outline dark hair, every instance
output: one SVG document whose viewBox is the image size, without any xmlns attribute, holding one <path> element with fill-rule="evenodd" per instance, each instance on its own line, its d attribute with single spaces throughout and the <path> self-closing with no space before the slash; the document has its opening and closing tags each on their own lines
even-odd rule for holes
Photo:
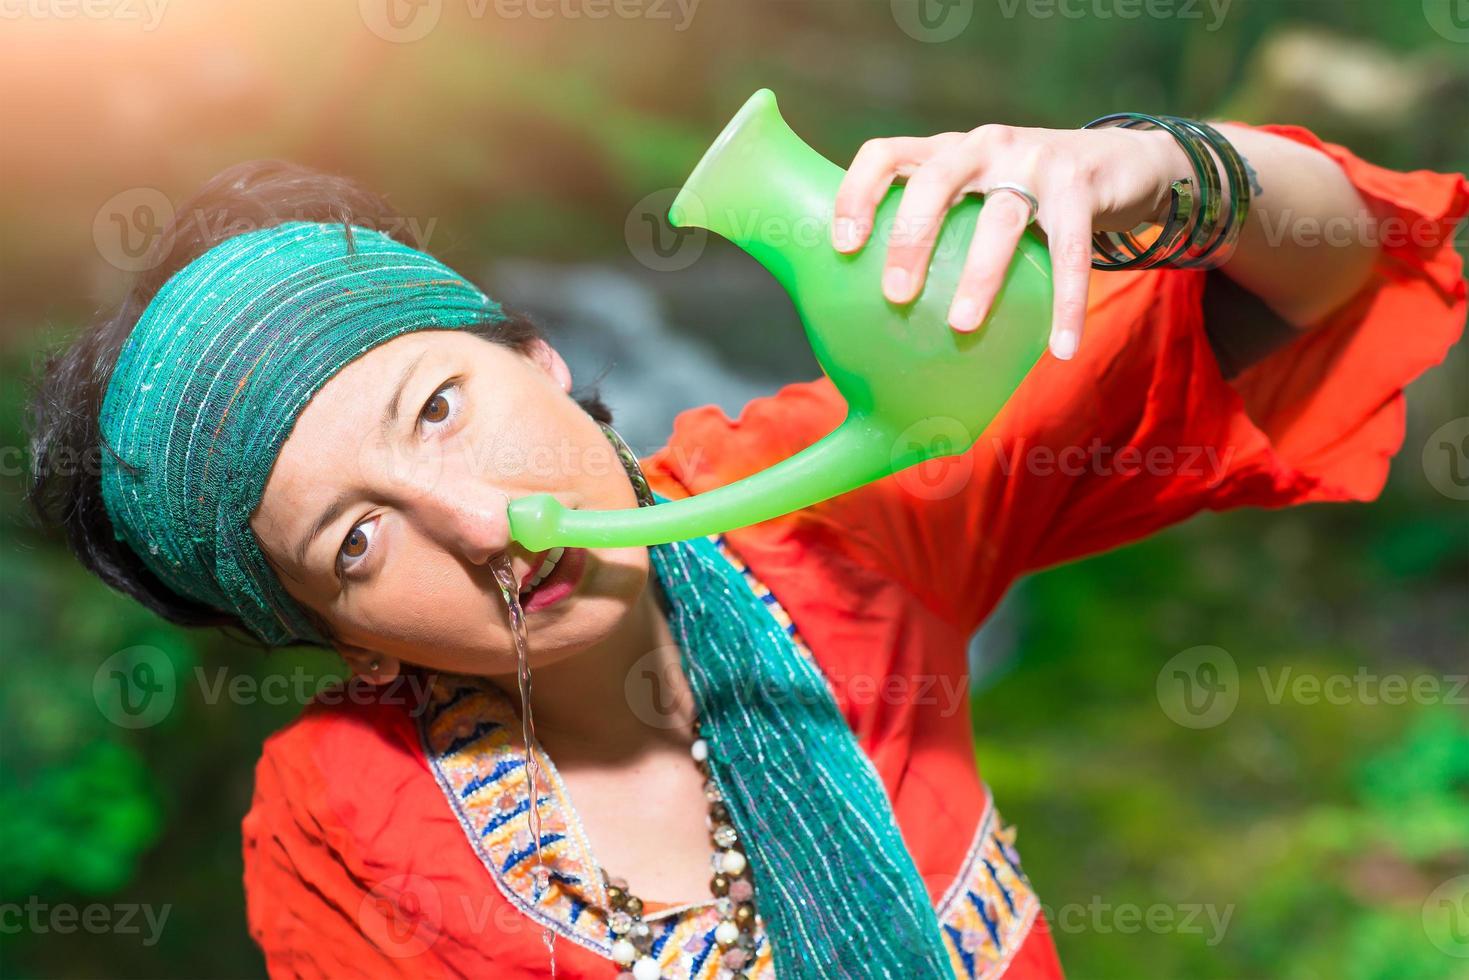
<svg viewBox="0 0 1469 980">
<path fill-rule="evenodd" d="M 350 240 L 351 226 L 374 228 L 412 247 L 422 247 L 404 233 L 404 223 L 385 199 L 350 180 L 281 161 L 251 161 L 234 166 L 216 175 L 177 209 L 174 219 L 151 247 L 140 273 L 115 311 L 101 316 L 68 346 L 47 357 L 32 395 L 30 417 L 31 470 L 26 498 L 41 526 L 60 530 L 77 559 L 111 587 L 129 595 L 165 619 L 184 626 L 218 626 L 258 644 L 237 617 L 176 593 L 148 570 L 126 542 L 117 539 L 101 498 L 100 453 L 116 454 L 103 440 L 99 427 L 100 407 L 122 346 L 154 295 L 175 272 L 221 241 L 244 232 L 296 220 L 344 223 Z M 504 319 L 467 328 L 472 334 L 524 354 L 542 332 L 526 315 L 506 309 Z M 594 419 L 611 424 L 611 412 L 595 390 L 575 398 Z M 325 636 L 325 624 L 313 616 Z"/>
</svg>

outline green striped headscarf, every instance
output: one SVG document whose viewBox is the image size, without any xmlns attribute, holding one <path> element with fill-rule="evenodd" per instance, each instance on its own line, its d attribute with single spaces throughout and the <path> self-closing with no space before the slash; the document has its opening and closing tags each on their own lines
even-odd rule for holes
<svg viewBox="0 0 1469 980">
<path fill-rule="evenodd" d="M 172 276 L 151 301 L 120 352 L 100 412 L 101 433 L 112 452 L 102 452 L 101 491 L 116 536 L 127 543 L 150 571 L 176 592 L 238 617 L 252 633 L 271 646 L 299 640 L 327 643 L 266 561 L 248 521 L 262 496 L 277 454 L 309 399 L 348 363 L 376 345 L 413 330 L 462 328 L 503 318 L 500 306 L 444 264 L 375 230 L 336 224 L 295 221 L 232 237 L 206 251 Z"/>
</svg>

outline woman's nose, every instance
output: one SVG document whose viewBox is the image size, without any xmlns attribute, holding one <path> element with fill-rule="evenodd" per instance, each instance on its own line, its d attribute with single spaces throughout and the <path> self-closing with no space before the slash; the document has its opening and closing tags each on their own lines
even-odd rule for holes
<svg viewBox="0 0 1469 980">
<path fill-rule="evenodd" d="M 420 496 L 416 507 L 428 533 L 440 541 L 442 545 L 476 564 L 486 564 L 511 546 L 508 512 L 509 497 L 506 493 L 493 487 L 466 485 L 460 481 L 441 481 Z"/>
</svg>

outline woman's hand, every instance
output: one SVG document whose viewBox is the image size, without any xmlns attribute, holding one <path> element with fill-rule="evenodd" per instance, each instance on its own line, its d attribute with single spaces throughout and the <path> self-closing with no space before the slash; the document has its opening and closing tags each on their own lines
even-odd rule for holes
<svg viewBox="0 0 1469 980">
<path fill-rule="evenodd" d="M 1093 230 L 1130 230 L 1145 222 L 1161 220 L 1170 201 L 1170 182 L 1191 173 L 1187 159 L 1167 132 L 1119 129 L 1058 130 L 987 124 L 967 133 L 951 132 L 924 138 L 897 137 L 868 141 L 857 153 L 838 193 L 832 227 L 833 245 L 842 252 L 857 252 L 869 237 L 876 208 L 896 177 L 908 178 L 887 245 L 883 292 L 892 303 L 908 303 L 921 292 L 934 243 L 948 209 L 970 192 L 984 193 L 1002 183 L 1015 183 L 1033 192 L 1039 204 L 1036 221 L 1046 234 L 1053 265 L 1054 302 L 1050 349 L 1057 358 L 1070 359 L 1079 344 L 1087 305 Z M 1030 207 L 1018 193 L 1000 192 L 985 200 L 947 320 L 956 331 L 973 331 L 984 321 L 1026 225 Z"/>
</svg>

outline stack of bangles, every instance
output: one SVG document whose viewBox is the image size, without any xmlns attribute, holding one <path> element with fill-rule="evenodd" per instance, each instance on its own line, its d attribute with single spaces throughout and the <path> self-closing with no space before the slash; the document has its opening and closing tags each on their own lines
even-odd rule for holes
<svg viewBox="0 0 1469 980">
<path fill-rule="evenodd" d="M 1128 129 L 1165 129 L 1178 142 L 1192 166 L 1193 176 L 1172 181 L 1170 209 L 1156 238 L 1146 244 L 1132 232 L 1103 231 L 1093 234 L 1093 268 L 1105 270 L 1142 269 L 1160 266 L 1187 268 L 1213 268 L 1223 264 L 1231 256 L 1249 211 L 1252 192 L 1245 163 L 1233 146 L 1214 128 L 1205 123 L 1173 116 L 1156 116 L 1127 112 L 1103 116 L 1083 126 L 1083 130 L 1117 126 Z M 1227 200 L 1222 193 L 1227 182 Z"/>
</svg>

